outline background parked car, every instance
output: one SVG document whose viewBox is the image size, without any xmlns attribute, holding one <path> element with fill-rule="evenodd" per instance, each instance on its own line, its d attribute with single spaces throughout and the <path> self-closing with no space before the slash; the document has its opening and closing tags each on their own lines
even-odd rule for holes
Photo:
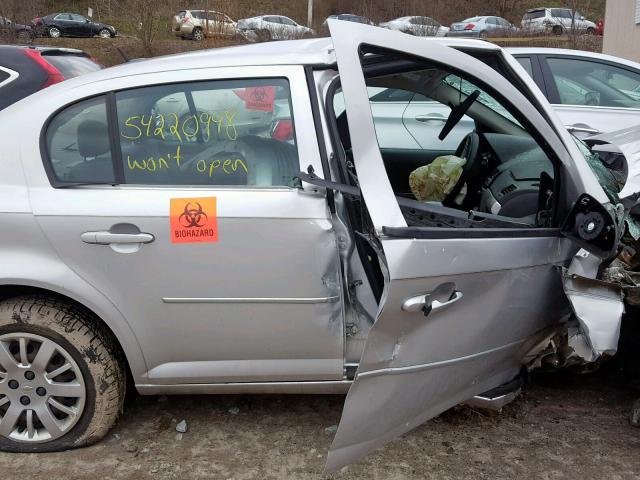
<svg viewBox="0 0 640 480">
<path fill-rule="evenodd" d="M 27 96 L 51 85 L 82 74 L 102 69 L 101 65 L 92 60 L 86 53 L 80 50 L 50 47 L 31 47 L 8 45 L 0 45 L 0 110 L 1 110 Z"/>
<path fill-rule="evenodd" d="M 504 36 L 512 34 L 520 30 L 502 17 L 492 16 L 476 16 L 459 22 L 453 23 L 446 35 L 448 36 L 481 37 L 496 36 Z"/>
<path fill-rule="evenodd" d="M 600 133 L 615 131 L 640 124 L 640 64 L 616 57 L 597 53 L 572 50 L 529 47 L 508 49 L 529 73 L 552 105 L 568 129 L 578 136 L 584 137 Z"/>
<path fill-rule="evenodd" d="M 33 38 L 33 32 L 30 26 L 19 24 L 14 22 L 8 18 L 0 16 L 0 38 L 11 40 L 16 39 L 22 43 L 30 43 Z"/>
<path fill-rule="evenodd" d="M 301 25 L 288 17 L 279 15 L 263 15 L 239 20 L 236 25 L 239 32 L 249 41 L 262 41 L 304 38 L 313 36 L 314 32 L 311 28 Z"/>
<path fill-rule="evenodd" d="M 229 16 L 224 13 L 216 11 L 196 10 L 181 10 L 172 20 L 172 30 L 175 36 L 183 38 L 191 38 L 198 41 L 210 36 L 215 36 L 232 37 L 236 35 L 236 23 Z"/>
<path fill-rule="evenodd" d="M 34 30 L 37 35 L 48 36 L 52 38 L 58 38 L 63 36 L 72 37 L 90 37 L 99 36 L 105 38 L 115 37 L 117 33 L 113 26 L 101 23 L 95 22 L 81 15 L 72 13 L 56 13 L 41 17 L 37 17 L 32 21 Z"/>
<path fill-rule="evenodd" d="M 524 15 L 522 21 L 522 28 L 531 33 L 552 33 L 558 35 L 562 34 L 573 29 L 577 31 L 592 34 L 596 34 L 596 26 L 594 22 L 588 20 L 579 12 L 575 11 L 575 21 L 572 21 L 572 10 L 565 8 L 535 8 L 527 11 Z"/>
<path fill-rule="evenodd" d="M 321 31 L 323 35 L 329 35 L 328 21 L 332 19 L 338 20 L 347 21 L 375 26 L 375 23 L 367 17 L 362 16 L 353 14 L 335 14 L 328 16 L 322 24 Z"/>
<path fill-rule="evenodd" d="M 405 16 L 386 22 L 380 23 L 378 26 L 392 30 L 397 30 L 406 33 L 418 36 L 433 36 L 442 37 L 446 35 L 449 29 L 430 17 L 418 16 Z"/>
</svg>

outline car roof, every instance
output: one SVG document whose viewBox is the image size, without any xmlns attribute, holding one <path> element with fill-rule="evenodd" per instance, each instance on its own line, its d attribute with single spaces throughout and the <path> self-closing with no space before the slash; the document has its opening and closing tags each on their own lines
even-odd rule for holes
<svg viewBox="0 0 640 480">
<path fill-rule="evenodd" d="M 267 42 L 203 50 L 138 60 L 83 75 L 67 80 L 61 84 L 70 88 L 111 79 L 152 73 L 222 67 L 247 66 L 291 65 L 333 66 L 336 62 L 332 39 L 328 37 L 320 38 Z M 437 42 L 451 47 L 492 51 L 502 50 L 499 46 L 478 40 L 441 37 L 430 37 L 422 39 L 426 45 L 430 42 Z M 255 75 L 259 75 L 258 69 Z"/>
<path fill-rule="evenodd" d="M 534 47 L 509 47 L 504 50 L 513 55 L 531 55 L 535 54 L 544 55 L 557 55 L 579 57 L 583 57 L 586 59 L 591 59 L 602 60 L 620 64 L 635 68 L 640 70 L 640 64 L 626 59 L 610 55 L 586 51 L 556 48 Z"/>
</svg>

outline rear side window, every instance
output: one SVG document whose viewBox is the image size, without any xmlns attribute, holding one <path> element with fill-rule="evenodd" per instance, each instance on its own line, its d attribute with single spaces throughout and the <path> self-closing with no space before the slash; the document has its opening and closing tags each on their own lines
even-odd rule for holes
<svg viewBox="0 0 640 480">
<path fill-rule="evenodd" d="M 288 80 L 280 78 L 196 82 L 153 86 L 117 92 L 106 100 L 104 96 L 83 101 L 68 107 L 52 118 L 46 132 L 46 144 L 50 177 L 54 186 L 66 183 L 85 182 L 150 185 L 194 185 L 215 186 L 298 187 L 297 175 L 300 170 Z"/>
<path fill-rule="evenodd" d="M 523 20 L 531 20 L 545 17 L 546 13 L 544 9 L 540 9 L 542 10 L 535 10 L 524 13 Z"/>
<path fill-rule="evenodd" d="M 7 72 L 0 70 L 0 85 L 6 80 L 8 79 L 10 75 Z"/>
<path fill-rule="evenodd" d="M 104 183 L 115 182 L 115 178 L 108 129 L 105 97 L 98 97 L 75 104 L 64 110 L 53 118 L 47 129 L 46 140 L 48 155 L 52 170 L 58 182 L 92 182 Z"/>
<path fill-rule="evenodd" d="M 516 57 L 516 59 L 521 66 L 526 70 L 529 75 L 529 76 L 533 78 L 533 70 L 532 61 L 530 57 Z"/>
<path fill-rule="evenodd" d="M 95 71 L 100 70 L 101 66 L 87 57 L 74 55 L 43 55 L 43 57 L 46 61 L 57 69 L 63 76 L 66 79 L 72 78 L 83 74 Z"/>
</svg>

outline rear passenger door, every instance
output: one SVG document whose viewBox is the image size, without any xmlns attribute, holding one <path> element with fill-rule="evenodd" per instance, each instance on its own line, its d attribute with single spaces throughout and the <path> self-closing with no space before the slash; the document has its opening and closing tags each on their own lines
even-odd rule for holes
<svg viewBox="0 0 640 480">
<path fill-rule="evenodd" d="M 129 87 L 70 104 L 54 116 L 46 131 L 46 163 L 53 188 L 33 190 L 33 211 L 47 236 L 65 262 L 112 301 L 128 320 L 149 366 L 145 382 L 154 385 L 321 380 L 342 380 L 343 358 L 342 302 L 336 241 L 324 194 L 304 190 L 296 178 L 299 170 L 313 164 L 321 172 L 313 121 L 302 67 L 262 67 L 262 78 L 255 78 L 255 69 L 249 67 L 143 75 L 126 81 Z M 293 137 L 287 140 L 272 139 L 270 126 L 276 96 L 295 122 Z M 220 76 L 227 80 L 206 80 Z"/>
<path fill-rule="evenodd" d="M 579 137 L 586 137 L 603 132 L 610 132 L 637 125 L 640 120 L 640 71 L 626 65 L 582 56 L 560 55 L 539 55 L 544 75 L 548 98 L 566 127 Z"/>
</svg>

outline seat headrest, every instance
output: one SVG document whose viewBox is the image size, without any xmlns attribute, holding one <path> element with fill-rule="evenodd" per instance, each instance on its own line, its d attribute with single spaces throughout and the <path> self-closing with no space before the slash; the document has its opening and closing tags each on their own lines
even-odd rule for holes
<svg viewBox="0 0 640 480">
<path fill-rule="evenodd" d="M 81 156 L 85 158 L 90 157 L 97 157 L 110 151 L 110 144 L 107 124 L 96 120 L 85 120 L 77 126 L 77 141 L 78 151 Z"/>
</svg>

